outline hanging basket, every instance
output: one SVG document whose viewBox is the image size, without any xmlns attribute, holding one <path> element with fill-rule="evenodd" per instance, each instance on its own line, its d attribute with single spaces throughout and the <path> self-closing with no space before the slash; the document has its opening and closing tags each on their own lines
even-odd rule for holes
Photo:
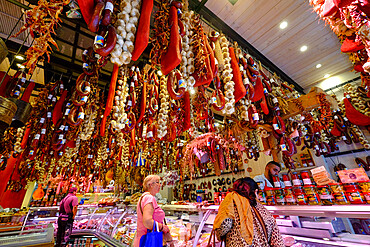
<svg viewBox="0 0 370 247">
<path fill-rule="evenodd" d="M 17 110 L 17 105 L 8 99 L 4 98 L 5 97 L 0 96 L 0 136 L 3 132 L 4 134 L 5 129 L 9 127 L 12 122 L 13 117 L 15 114 Z"/>
<path fill-rule="evenodd" d="M 5 59 L 8 54 L 8 50 L 3 40 L 0 37 L 0 63 L 2 63 L 4 59 Z"/>
<path fill-rule="evenodd" d="M 27 122 L 29 118 L 32 108 L 31 104 L 22 100 L 13 98 L 8 99 L 13 102 L 17 106 L 17 110 L 13 118 L 13 120 L 11 123 L 11 127 L 14 127 L 19 128 L 24 126 Z"/>
</svg>

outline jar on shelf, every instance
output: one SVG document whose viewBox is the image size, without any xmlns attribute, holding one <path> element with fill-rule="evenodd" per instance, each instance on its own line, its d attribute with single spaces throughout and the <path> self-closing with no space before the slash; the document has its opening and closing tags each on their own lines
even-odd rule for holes
<svg viewBox="0 0 370 247">
<path fill-rule="evenodd" d="M 319 195 L 318 194 L 314 185 L 306 185 L 303 187 L 307 197 L 309 205 L 319 205 L 320 203 Z"/>
<path fill-rule="evenodd" d="M 294 188 L 293 186 L 293 191 L 295 196 L 297 200 L 297 203 L 300 205 L 308 205 L 308 200 L 306 195 L 302 187 L 300 186 L 295 186 Z"/>
<path fill-rule="evenodd" d="M 303 182 L 304 185 L 312 185 L 312 181 L 308 171 L 303 171 L 302 170 L 301 175 Z"/>
<path fill-rule="evenodd" d="M 264 190 L 258 190 L 258 199 L 261 204 L 266 205 L 267 205 L 266 194 Z"/>
<path fill-rule="evenodd" d="M 291 187 L 292 185 L 292 183 L 291 182 L 288 174 L 283 174 L 282 176 L 285 187 Z"/>
<path fill-rule="evenodd" d="M 293 188 L 291 187 L 285 187 L 284 190 L 286 205 L 295 205 L 297 202 L 293 192 Z"/>
<path fill-rule="evenodd" d="M 328 186 L 327 185 L 323 185 L 321 186 L 317 186 L 317 190 L 319 195 L 319 197 L 323 205 L 333 205 L 334 203 L 334 199 Z"/>
<path fill-rule="evenodd" d="M 343 205 L 350 204 L 348 200 L 344 191 L 343 184 L 339 183 L 330 183 L 329 186 L 332 192 L 333 198 L 334 196 L 335 203 L 339 205 Z"/>
<path fill-rule="evenodd" d="M 284 194 L 284 190 L 281 188 L 275 188 L 274 191 L 275 189 L 275 194 L 276 204 L 279 205 L 285 205 L 286 203 L 285 197 Z"/>
<path fill-rule="evenodd" d="M 298 173 L 297 172 L 293 172 L 292 175 L 292 181 L 294 186 L 302 186 L 302 182 Z"/>
<path fill-rule="evenodd" d="M 368 181 L 364 181 L 358 182 L 359 188 L 360 186 L 361 191 L 363 194 L 368 204 L 370 204 L 370 180 L 366 180 Z"/>
<path fill-rule="evenodd" d="M 271 206 L 276 205 L 275 194 L 274 188 L 270 187 L 265 187 L 266 197 L 267 205 Z"/>
<path fill-rule="evenodd" d="M 276 175 L 274 176 L 273 177 L 274 187 L 276 188 L 280 188 L 281 187 L 280 178 Z"/>
<path fill-rule="evenodd" d="M 366 204 L 366 200 L 365 200 L 364 196 L 360 190 L 359 186 L 355 183 L 345 183 L 344 186 L 345 192 L 348 199 L 351 204 Z"/>
</svg>

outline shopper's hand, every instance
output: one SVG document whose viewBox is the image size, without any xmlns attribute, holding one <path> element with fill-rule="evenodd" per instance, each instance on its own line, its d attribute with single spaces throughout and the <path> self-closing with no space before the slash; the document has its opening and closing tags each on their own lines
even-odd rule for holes
<svg viewBox="0 0 370 247">
<path fill-rule="evenodd" d="M 168 233 L 169 231 L 169 227 L 167 225 L 163 225 L 162 233 L 163 232 L 164 233 Z"/>
</svg>

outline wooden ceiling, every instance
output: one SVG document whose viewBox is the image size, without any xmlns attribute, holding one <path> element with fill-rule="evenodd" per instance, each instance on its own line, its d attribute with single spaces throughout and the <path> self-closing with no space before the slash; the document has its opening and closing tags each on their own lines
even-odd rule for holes
<svg viewBox="0 0 370 247">
<path fill-rule="evenodd" d="M 329 26 L 324 23 L 313 10 L 307 0 L 238 0 L 234 6 L 227 0 L 207 0 L 203 8 L 207 8 L 216 15 L 229 26 L 297 83 L 307 91 L 313 86 L 325 80 L 323 75 L 338 76 L 344 82 L 360 76 L 351 71 L 352 67 L 347 54 L 340 53 L 340 44 L 339 40 L 331 30 Z M 282 21 L 288 21 L 288 27 L 282 30 L 278 27 Z M 307 51 L 301 52 L 300 47 L 304 45 L 308 47 Z M 318 69 L 315 66 L 320 63 L 322 67 Z"/>
</svg>

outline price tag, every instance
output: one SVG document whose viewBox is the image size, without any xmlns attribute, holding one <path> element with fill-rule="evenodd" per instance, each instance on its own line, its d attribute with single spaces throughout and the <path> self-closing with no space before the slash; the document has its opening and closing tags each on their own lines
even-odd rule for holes
<svg viewBox="0 0 370 247">
<path fill-rule="evenodd" d="M 135 85 L 133 81 L 131 81 L 130 86 L 132 87 L 136 86 Z"/>
<path fill-rule="evenodd" d="M 275 104 L 278 103 L 278 100 L 275 96 L 272 100 L 274 104 L 275 102 Z"/>
<path fill-rule="evenodd" d="M 132 106 L 132 101 L 130 99 L 127 103 L 128 106 Z"/>
<path fill-rule="evenodd" d="M 52 113 L 51 112 L 47 112 L 47 118 L 51 118 L 52 117 Z"/>
<path fill-rule="evenodd" d="M 100 46 L 104 46 L 104 37 L 100 35 L 96 35 L 94 40 L 94 44 Z"/>
<path fill-rule="evenodd" d="M 34 150 L 32 150 L 29 152 L 29 156 L 30 154 L 31 156 L 34 154 Z"/>
<path fill-rule="evenodd" d="M 57 154 L 60 156 L 64 155 L 63 154 L 63 152 L 61 151 Z"/>
<path fill-rule="evenodd" d="M 179 86 L 179 88 L 185 88 L 185 81 L 182 79 L 181 78 L 178 82 Z"/>
<path fill-rule="evenodd" d="M 83 96 L 81 99 L 81 101 L 85 102 L 86 103 L 88 99 L 88 97 L 87 96 Z"/>
<path fill-rule="evenodd" d="M 216 97 L 212 97 L 211 102 L 212 103 L 216 104 L 217 102 L 217 98 Z"/>
<path fill-rule="evenodd" d="M 51 94 L 49 94 L 48 97 L 49 100 L 52 99 L 53 95 Z"/>
<path fill-rule="evenodd" d="M 60 86 L 60 90 L 61 88 L 63 91 L 64 87 L 64 84 L 61 84 Z"/>
<path fill-rule="evenodd" d="M 20 94 L 20 92 L 19 91 L 15 91 L 14 95 L 17 96 L 21 95 Z"/>
<path fill-rule="evenodd" d="M 153 137 L 153 132 L 151 131 L 150 130 L 147 134 L 147 138 L 149 138 Z"/>
<path fill-rule="evenodd" d="M 207 146 L 211 146 L 211 142 L 207 142 Z"/>
<path fill-rule="evenodd" d="M 64 135 L 63 134 L 59 134 L 58 139 L 63 139 Z"/>
<path fill-rule="evenodd" d="M 346 140 L 348 139 L 344 136 L 342 136 L 342 140 Z"/>
<path fill-rule="evenodd" d="M 126 119 L 124 123 L 127 124 L 129 124 L 129 119 Z"/>
<path fill-rule="evenodd" d="M 220 146 L 218 145 L 216 145 L 216 150 L 220 149 Z"/>
<path fill-rule="evenodd" d="M 41 133 L 42 135 L 46 134 L 46 129 L 41 129 Z"/>
<path fill-rule="evenodd" d="M 347 93 L 346 98 L 350 99 L 351 98 L 349 94 L 348 95 Z"/>
<path fill-rule="evenodd" d="M 334 119 L 338 119 L 338 116 L 334 116 Z"/>
<path fill-rule="evenodd" d="M 264 93 L 267 94 L 268 94 L 268 90 L 265 88 L 264 89 Z"/>
<path fill-rule="evenodd" d="M 258 113 L 254 113 L 252 116 L 253 120 L 258 121 L 259 119 L 259 117 Z"/>
<path fill-rule="evenodd" d="M 273 126 L 274 130 L 275 130 L 279 129 L 279 125 L 277 124 L 273 124 Z"/>
<path fill-rule="evenodd" d="M 348 121 L 348 118 L 344 117 L 344 119 L 343 117 L 344 121 Z"/>
<path fill-rule="evenodd" d="M 52 102 L 56 102 L 57 98 L 56 100 L 56 97 L 53 97 L 52 100 Z"/>
<path fill-rule="evenodd" d="M 26 80 L 26 78 L 22 77 L 21 80 L 21 81 L 23 84 Z"/>
<path fill-rule="evenodd" d="M 89 64 L 85 63 L 83 63 L 83 69 L 88 69 L 89 68 Z"/>
<path fill-rule="evenodd" d="M 41 125 L 42 124 L 45 122 L 45 118 L 41 118 L 40 121 Z"/>
<path fill-rule="evenodd" d="M 79 112 L 78 117 L 78 119 L 84 119 L 84 112 Z"/>
<path fill-rule="evenodd" d="M 317 150 L 319 150 L 319 146 L 317 145 L 316 145 L 313 147 Z"/>
<path fill-rule="evenodd" d="M 71 105 L 71 103 L 67 103 L 66 106 L 68 109 Z"/>
<path fill-rule="evenodd" d="M 86 86 L 85 89 L 86 92 L 90 92 L 91 91 L 91 87 L 90 86 Z"/>
<path fill-rule="evenodd" d="M 69 115 L 71 109 L 66 109 L 65 115 L 67 115 L 65 116 Z"/>
<path fill-rule="evenodd" d="M 280 146 L 282 151 L 287 151 L 287 149 L 286 144 L 281 144 Z"/>
<path fill-rule="evenodd" d="M 154 108 L 156 110 L 158 110 L 158 105 L 155 105 Z"/>
<path fill-rule="evenodd" d="M 34 138 L 35 140 L 39 140 L 40 138 L 40 134 L 36 134 Z"/>
<path fill-rule="evenodd" d="M 62 131 L 64 130 L 65 126 L 63 125 L 61 125 L 59 129 Z"/>
<path fill-rule="evenodd" d="M 62 140 L 61 144 L 65 144 L 66 143 L 66 139 L 62 139 Z"/>
<path fill-rule="evenodd" d="M 107 9 L 111 11 L 112 13 L 113 11 L 113 9 L 114 7 L 112 2 L 107 1 L 105 7 L 105 9 Z"/>
<path fill-rule="evenodd" d="M 84 50 L 83 53 L 83 55 L 88 55 L 88 50 Z"/>
<path fill-rule="evenodd" d="M 69 127 L 67 126 L 66 125 L 64 129 L 67 133 Z"/>
</svg>

